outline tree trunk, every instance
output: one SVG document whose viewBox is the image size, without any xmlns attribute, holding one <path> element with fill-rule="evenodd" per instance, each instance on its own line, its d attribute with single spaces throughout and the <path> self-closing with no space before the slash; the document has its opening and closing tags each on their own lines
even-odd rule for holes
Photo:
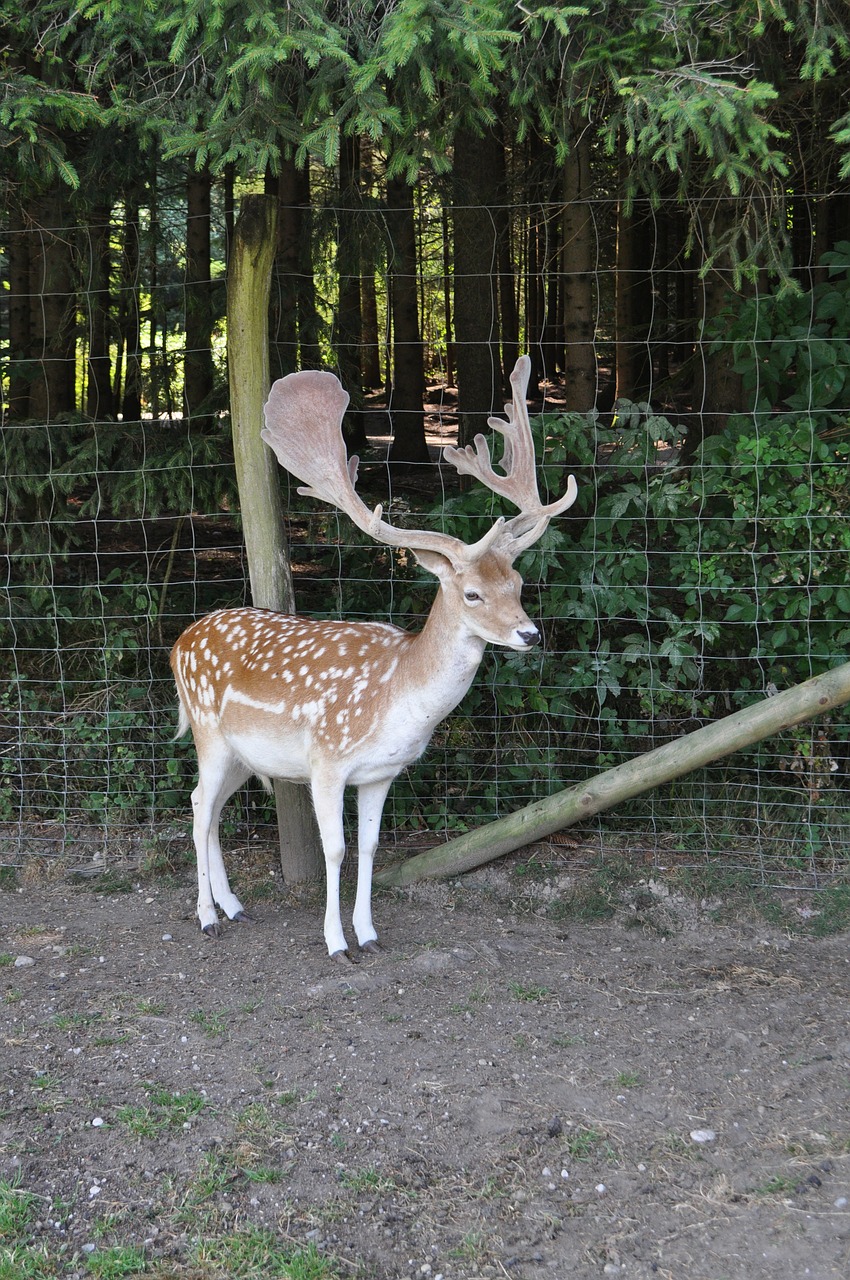
<svg viewBox="0 0 850 1280">
<path fill-rule="evenodd" d="M 284 529 L 278 470 L 273 454 L 261 440 L 263 405 L 269 389 L 268 310 L 272 266 L 276 245 L 276 200 L 258 195 L 245 197 L 235 228 L 228 277 L 227 299 L 228 362 L 234 453 L 253 604 L 259 607 L 294 612 L 295 599 Z M 322 864 L 322 854 L 308 789 L 289 782 L 275 781 L 282 872 L 287 883 L 318 877 Z"/>
<path fill-rule="evenodd" d="M 358 215 L 361 198 L 361 182 L 359 137 L 346 137 L 341 142 L 339 164 L 339 200 L 337 254 L 338 298 L 334 339 L 338 377 L 350 395 L 350 403 L 344 419 L 345 442 L 350 450 L 361 450 L 368 442 L 363 422 L 360 353 L 361 332 L 360 259 Z"/>
<path fill-rule="evenodd" d="M 500 337 L 497 286 L 498 248 L 492 210 L 497 201 L 495 177 L 497 139 L 491 130 L 482 136 L 461 127 L 455 134 L 453 177 L 454 223 L 454 313 L 458 399 L 458 440 L 461 447 L 471 443 L 499 396 L 503 382 L 499 359 Z"/>
<path fill-rule="evenodd" d="M 692 422 L 682 452 L 682 461 L 688 463 L 693 460 L 704 438 L 723 432 L 730 416 L 748 408 L 743 394 L 741 376 L 734 371 L 734 355 L 731 344 L 723 344 L 715 351 L 706 333 L 736 294 L 728 253 L 722 249 L 702 282 L 702 298 L 697 300 L 700 319 L 700 333 L 696 346 L 696 365 Z M 709 225 L 702 230 L 703 241 L 711 248 L 721 244 L 734 231 L 735 223 L 734 201 L 720 197 Z"/>
<path fill-rule="evenodd" d="M 455 348 L 453 330 L 451 262 L 451 238 L 448 211 L 444 205 L 441 219 L 443 274 L 442 280 L 444 321 L 445 325 L 446 362 L 445 375 L 447 386 L 455 386 Z"/>
<path fill-rule="evenodd" d="M 379 329 L 375 253 L 376 239 L 371 227 L 361 240 L 361 380 L 364 387 L 371 389 L 379 388 L 382 384 L 381 359 L 381 347 Z M 369 140 L 364 137 L 361 141 L 362 190 L 366 199 L 371 203 L 375 200 L 375 175 L 372 149 Z"/>
<path fill-rule="evenodd" d="M 564 216 L 563 221 L 563 306 L 565 353 L 565 406 L 568 411 L 586 412 L 595 406 L 598 395 L 598 373 L 595 349 L 595 304 L 593 275 L 596 258 L 596 236 L 591 207 L 590 137 L 582 121 L 577 120 L 574 127 L 572 146 L 564 164 L 563 179 Z"/>
<path fill-rule="evenodd" d="M 625 801 L 819 715 L 850 700 L 850 662 L 606 771 L 583 783 L 557 793 L 508 816 L 375 875 L 375 885 L 402 886 L 424 879 L 458 875 L 609 809 Z"/>
<path fill-rule="evenodd" d="M 125 221 L 122 239 L 122 253 L 120 277 L 119 328 L 125 363 L 123 391 L 117 385 L 115 389 L 116 404 L 120 400 L 123 421 L 140 421 L 142 408 L 141 403 L 142 383 L 141 356 L 140 277 L 139 201 L 137 192 L 129 192 L 125 199 Z"/>
<path fill-rule="evenodd" d="M 210 404 L 214 383 L 211 345 L 213 324 L 211 288 L 211 203 L 212 177 L 208 166 L 199 171 L 190 166 L 186 184 L 187 204 L 186 266 L 184 290 L 185 308 L 185 342 L 183 404 L 184 415 L 194 426 L 210 420 Z"/>
<path fill-rule="evenodd" d="M 519 320 L 516 295 L 516 272 L 513 259 L 511 207 L 504 142 L 500 135 L 496 149 L 498 163 L 497 178 L 497 202 L 493 211 L 497 249 L 498 289 L 502 344 L 502 372 L 513 369 L 520 355 L 519 344 Z"/>
<path fill-rule="evenodd" d="M 276 378 L 298 369 L 318 367 L 317 330 L 310 239 L 310 195 L 308 170 L 297 168 L 293 157 L 283 157 L 276 190 L 278 205 L 278 248 L 270 309 L 271 340 L 270 353 L 272 375 Z"/>
<path fill-rule="evenodd" d="M 16 205 L 10 213 L 8 247 L 9 297 L 8 323 L 9 335 L 9 372 L 7 410 L 9 418 L 19 421 L 29 417 L 31 366 L 28 358 L 30 354 L 30 270 L 29 259 L 30 243 L 22 212 Z"/>
<path fill-rule="evenodd" d="M 86 409 L 88 416 L 94 420 L 114 418 L 115 406 L 113 394 L 110 352 L 111 310 L 110 280 L 111 276 L 111 205 L 108 201 L 94 205 L 88 239 L 87 271 L 88 275 L 85 291 L 88 322 L 88 343 Z"/>
<path fill-rule="evenodd" d="M 650 212 L 641 212 L 641 205 L 627 213 L 624 193 L 627 161 L 624 153 L 620 157 L 620 195 L 617 208 L 617 230 L 615 288 L 615 316 L 616 332 L 615 355 L 615 399 L 645 400 L 649 395 L 651 380 L 649 341 L 652 316 L 652 287 L 651 270 L 654 230 Z"/>
<path fill-rule="evenodd" d="M 49 193 L 42 196 L 35 202 L 36 224 L 30 231 L 30 296 L 36 303 L 30 307 L 31 330 L 30 350 L 34 374 L 30 390 L 29 417 L 46 422 L 74 414 L 76 409 L 75 390 L 75 325 L 76 305 L 72 251 L 73 234 L 66 192 L 58 181 Z"/>
<path fill-rule="evenodd" d="M 424 354 L 419 325 L 417 284 L 417 258 L 412 188 L 401 178 L 387 180 L 386 213 L 390 244 L 390 285 L 393 339 L 392 393 L 390 407 L 393 435 L 390 458 L 393 463 L 416 464 L 430 461 L 424 430 L 424 399 L 425 389 L 423 363 Z"/>
<path fill-rule="evenodd" d="M 527 344 L 532 364 L 530 391 L 535 395 L 546 373 L 544 349 L 545 307 L 544 273 L 546 229 L 547 225 L 545 205 L 539 201 L 538 183 L 532 179 L 531 191 L 533 196 L 528 215 L 527 240 L 527 258 L 525 278 Z"/>
</svg>

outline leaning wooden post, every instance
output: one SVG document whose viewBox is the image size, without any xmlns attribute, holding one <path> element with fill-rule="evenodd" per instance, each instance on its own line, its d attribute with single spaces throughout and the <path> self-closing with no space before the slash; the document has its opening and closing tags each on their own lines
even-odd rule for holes
<svg viewBox="0 0 850 1280">
<path fill-rule="evenodd" d="M 253 605 L 292 613 L 295 608 L 293 584 L 285 535 L 277 462 L 261 438 L 263 407 L 269 389 L 268 308 L 272 267 L 276 244 L 276 205 L 273 197 L 251 195 L 244 198 L 234 232 L 227 281 L 227 342 L 231 419 L 237 480 Z M 308 788 L 276 780 L 275 789 L 282 872 L 287 883 L 317 878 L 324 863 Z"/>
<path fill-rule="evenodd" d="M 545 837 L 770 736 L 815 717 L 850 700 L 850 663 L 846 663 L 596 776 L 587 781 L 557 793 L 508 816 L 378 873 L 373 880 L 379 886 L 403 886 L 419 880 L 457 875 Z"/>
</svg>

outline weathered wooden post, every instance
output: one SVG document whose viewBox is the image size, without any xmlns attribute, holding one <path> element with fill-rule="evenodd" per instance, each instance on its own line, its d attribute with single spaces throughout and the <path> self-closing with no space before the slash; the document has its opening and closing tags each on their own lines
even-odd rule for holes
<svg viewBox="0 0 850 1280">
<path fill-rule="evenodd" d="M 284 529 L 277 460 L 261 439 L 263 407 L 269 389 L 268 310 L 272 266 L 276 242 L 276 204 L 272 197 L 251 194 L 243 199 L 233 238 L 227 281 L 227 339 L 230 403 L 235 462 L 253 605 L 292 613 L 295 608 L 294 590 Z M 308 787 L 276 780 L 275 789 L 282 873 L 288 883 L 319 877 L 324 862 Z"/>
<path fill-rule="evenodd" d="M 496 821 L 376 874 L 373 882 L 380 886 L 402 886 L 424 879 L 458 875 L 540 839 L 664 783 L 684 775 L 754 743 L 824 713 L 850 700 L 850 663 L 844 664 L 606 771 L 578 785 L 559 792 Z"/>
</svg>

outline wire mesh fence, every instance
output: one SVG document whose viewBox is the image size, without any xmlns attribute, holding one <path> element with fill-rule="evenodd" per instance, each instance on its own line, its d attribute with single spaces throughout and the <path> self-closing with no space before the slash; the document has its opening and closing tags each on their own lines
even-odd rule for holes
<svg viewBox="0 0 850 1280">
<path fill-rule="evenodd" d="M 385 813 L 385 840 L 477 826 L 845 660 L 850 636 L 850 546 L 843 316 L 850 313 L 849 256 L 826 262 L 785 297 L 764 280 L 708 315 L 705 276 L 646 214 L 643 263 L 625 266 L 614 245 L 615 205 L 593 203 L 594 253 L 581 272 L 594 310 L 593 334 L 581 341 L 561 323 L 569 270 L 544 241 L 561 208 L 510 210 L 538 257 L 526 260 L 512 285 L 536 364 L 533 412 L 547 488 L 560 494 L 568 470 L 579 480 L 579 502 L 521 562 L 528 613 L 542 622 L 546 643 L 531 655 L 488 651 L 468 698 L 438 730 L 425 757 L 396 780 Z M 224 396 L 222 285 L 225 251 L 205 288 L 218 309 L 208 349 L 208 403 L 187 405 L 185 298 L 180 295 L 179 234 L 168 238 L 175 264 L 166 279 L 125 288 L 128 244 L 144 245 L 149 225 L 112 221 L 112 307 L 135 315 L 136 347 L 113 334 L 106 346 L 113 414 L 91 415 L 92 343 L 102 298 L 83 270 L 73 300 L 73 412 L 3 418 L 3 581 L 0 585 L 0 863 L 15 866 L 36 855 L 82 861 L 138 850 L 167 832 L 187 841 L 194 760 L 190 741 L 175 742 L 176 711 L 167 653 L 184 626 L 207 611 L 249 599 Z M 642 859 L 693 864 L 716 857 L 774 882 L 790 877 L 815 884 L 845 868 L 848 827 L 844 802 L 850 714 L 838 712 L 594 820 L 576 837 L 591 848 L 636 850 Z M 457 437 L 459 409 L 453 374 L 459 347 L 445 314 L 447 280 L 443 210 L 421 199 L 416 205 L 427 463 L 392 460 L 400 416 L 420 414 L 395 400 L 391 291 L 386 260 L 358 277 L 361 303 L 374 307 L 373 341 L 354 344 L 358 370 L 373 356 L 381 382 L 356 399 L 352 427 L 363 456 L 359 486 L 367 501 L 387 503 L 396 523 L 432 524 L 472 541 L 499 512 L 484 491 L 461 490 L 438 450 Z M 417 629 L 437 588 L 407 554 L 373 546 L 337 514 L 298 496 L 287 491 L 287 523 L 299 610 L 310 615 L 384 619 Z M 316 364 L 351 369 L 333 294 L 340 264 L 324 256 L 316 273 L 312 316 L 293 337 L 287 296 L 272 291 L 272 366 L 279 373 L 313 352 Z M 493 381 L 472 416 L 499 412 L 511 343 L 485 343 Z M 233 803 L 233 821 L 272 829 L 270 800 L 254 786 Z M 569 373 L 586 348 L 595 371 L 595 407 L 574 407 Z M 642 318 L 623 328 L 622 280 L 642 290 Z M 9 347 L 4 402 L 24 373 Z M 339 239 L 334 210 L 324 208 L 324 243 Z M 127 387 L 139 387 L 139 416 L 125 416 Z M 226 243 L 223 215 L 214 211 L 212 242 Z M 717 361 L 734 388 L 718 398 Z M 103 239 L 86 232 L 81 261 Z M 12 232 L 7 230 L 4 261 L 11 281 Z M 44 337 L 40 368 L 58 358 Z M 624 367 L 631 369 L 631 397 L 620 395 Z"/>
</svg>

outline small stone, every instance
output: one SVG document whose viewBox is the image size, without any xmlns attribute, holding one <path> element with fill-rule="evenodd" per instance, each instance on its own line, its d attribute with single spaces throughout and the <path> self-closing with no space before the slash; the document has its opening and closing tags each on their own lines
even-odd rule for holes
<svg viewBox="0 0 850 1280">
<path fill-rule="evenodd" d="M 92 1199 L 101 1194 L 101 1187 L 98 1185 L 94 1185 L 89 1188 L 89 1198 Z"/>
<path fill-rule="evenodd" d="M 162 942 L 170 942 L 173 940 L 173 936 L 169 933 L 162 934 Z"/>
<path fill-rule="evenodd" d="M 92 1127 L 97 1127 L 95 1128 L 103 1127 L 105 1124 L 104 1118 L 97 1116 L 92 1119 L 91 1123 Z"/>
<path fill-rule="evenodd" d="M 834 1202 L 834 1207 L 840 1209 L 845 1209 L 848 1205 L 848 1198 L 843 1196 L 839 1196 Z"/>
<path fill-rule="evenodd" d="M 14 967 L 18 968 L 33 967 L 36 961 L 31 957 L 24 955 L 20 955 L 15 958 Z"/>
<path fill-rule="evenodd" d="M 600 1183 L 595 1185 L 595 1190 L 598 1195 L 605 1195 L 607 1191 L 607 1187 L 604 1183 Z"/>
<path fill-rule="evenodd" d="M 690 1132 L 690 1137 L 692 1141 L 698 1144 L 707 1144 L 715 1141 L 717 1136 L 715 1131 L 707 1128 L 705 1129 L 696 1129 Z"/>
</svg>

